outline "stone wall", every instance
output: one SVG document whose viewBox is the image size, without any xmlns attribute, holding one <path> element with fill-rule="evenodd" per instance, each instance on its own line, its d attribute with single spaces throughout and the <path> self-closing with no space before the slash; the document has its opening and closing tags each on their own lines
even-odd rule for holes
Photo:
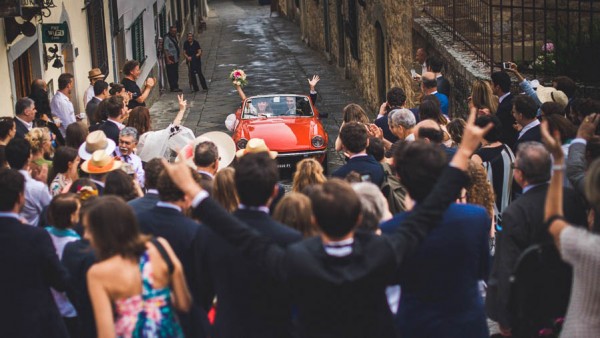
<svg viewBox="0 0 600 338">
<path fill-rule="evenodd" d="M 323 53 L 331 62 L 337 64 L 340 70 L 340 76 L 354 80 L 358 89 L 368 103 L 366 109 L 372 114 L 376 115 L 380 104 L 377 69 L 377 24 L 381 27 L 383 37 L 385 68 L 385 75 L 381 77 L 385 83 L 385 91 L 393 86 L 398 86 L 404 89 L 412 102 L 415 87 L 409 73 L 412 67 L 412 28 L 413 0 L 386 0 L 364 1 L 364 7 L 356 0 L 301 0 L 300 18 L 303 29 L 303 38 L 312 48 Z M 350 47 L 351 43 L 347 30 L 349 23 L 349 1 L 356 1 L 358 36 L 358 59 L 353 58 Z M 340 12 L 343 24 L 340 32 L 338 18 Z M 329 29 L 329 41 L 326 41 L 325 31 L 326 25 Z M 281 8 L 285 8 L 286 0 L 279 0 Z M 340 40 L 345 45 L 340 51 Z M 325 18 L 325 6 L 329 15 Z M 344 38 L 340 39 L 340 33 Z"/>
</svg>

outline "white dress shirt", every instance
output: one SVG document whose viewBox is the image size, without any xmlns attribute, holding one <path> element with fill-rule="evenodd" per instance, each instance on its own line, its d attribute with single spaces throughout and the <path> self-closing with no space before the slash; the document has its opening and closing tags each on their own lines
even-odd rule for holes
<svg viewBox="0 0 600 338">
<path fill-rule="evenodd" d="M 51 110 L 53 115 L 57 117 L 61 120 L 61 124 L 59 128 L 62 135 L 66 138 L 66 128 L 71 124 L 76 122 L 76 119 L 74 111 L 74 107 L 71 101 L 66 95 L 59 91 L 57 91 L 52 100 L 51 105 Z"/>
<path fill-rule="evenodd" d="M 25 204 L 19 215 L 24 218 L 28 223 L 30 225 L 37 226 L 40 215 L 44 207 L 50 204 L 52 197 L 49 192 L 48 187 L 43 183 L 33 179 L 26 170 L 18 170 L 25 178 Z"/>
<path fill-rule="evenodd" d="M 84 96 L 84 101 L 85 105 L 83 106 L 87 106 L 87 104 L 95 95 L 94 93 L 94 89 L 93 85 L 90 85 L 86 90 Z"/>
<path fill-rule="evenodd" d="M 134 171 L 135 171 L 138 182 L 141 188 L 145 187 L 144 186 L 145 178 L 145 172 L 142 165 L 142 161 L 140 157 L 132 153 L 126 156 L 121 154 L 118 147 L 114 150 L 118 157 L 120 157 L 123 162 L 130 164 Z"/>
</svg>

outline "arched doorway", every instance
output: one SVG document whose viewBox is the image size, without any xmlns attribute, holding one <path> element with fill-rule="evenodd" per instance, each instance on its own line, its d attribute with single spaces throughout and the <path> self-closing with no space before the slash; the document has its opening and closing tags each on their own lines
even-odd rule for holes
<svg viewBox="0 0 600 338">
<path fill-rule="evenodd" d="M 380 23 L 378 20 L 375 24 L 376 34 L 376 53 L 375 57 L 376 63 L 376 78 L 378 98 L 379 102 L 384 102 L 386 99 L 386 94 L 388 82 L 387 79 L 387 51 L 384 33 Z"/>
</svg>

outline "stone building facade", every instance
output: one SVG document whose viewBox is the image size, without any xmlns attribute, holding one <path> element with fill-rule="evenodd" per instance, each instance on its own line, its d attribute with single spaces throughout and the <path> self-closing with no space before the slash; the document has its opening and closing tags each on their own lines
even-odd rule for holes
<svg viewBox="0 0 600 338">
<path fill-rule="evenodd" d="M 412 34 L 413 0 L 378 0 L 374 1 L 360 0 L 279 0 L 279 7 L 282 14 L 299 23 L 303 38 L 309 46 L 324 53 L 331 62 L 337 64 L 343 76 L 356 82 L 356 87 L 361 91 L 369 106 L 365 107 L 372 115 L 376 115 L 380 104 L 384 101 L 387 90 L 395 85 L 405 89 L 411 105 L 417 87 L 411 78 L 410 69 L 414 67 L 413 62 Z"/>
</svg>

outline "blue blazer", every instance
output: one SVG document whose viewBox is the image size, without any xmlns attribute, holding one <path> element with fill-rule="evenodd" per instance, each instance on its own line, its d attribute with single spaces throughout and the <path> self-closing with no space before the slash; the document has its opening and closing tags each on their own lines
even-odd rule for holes
<svg viewBox="0 0 600 338">
<path fill-rule="evenodd" d="M 135 214 L 140 214 L 143 212 L 151 210 L 155 207 L 157 202 L 160 201 L 159 195 L 154 193 L 147 193 L 142 197 L 137 198 L 127 202 L 134 210 Z"/>
<path fill-rule="evenodd" d="M 382 185 L 384 177 L 384 173 L 382 165 L 378 162 L 370 154 L 365 156 L 359 156 L 353 157 L 348 160 L 346 164 L 341 167 L 332 174 L 333 177 L 337 177 L 343 179 L 351 172 L 353 171 L 357 172 L 362 175 L 370 175 L 370 181 L 378 186 Z"/>
<path fill-rule="evenodd" d="M 395 321 L 402 337 L 489 337 L 483 301 L 479 293 L 478 281 L 487 279 L 489 267 L 489 247 L 488 241 L 491 221 L 484 209 L 473 205 L 453 204 L 446 211 L 440 224 L 431 231 L 413 255 L 406 259 L 398 272 L 401 289 L 400 303 Z M 391 220 L 380 225 L 383 233 L 390 234 L 396 231 L 411 212 L 396 214 Z"/>
<path fill-rule="evenodd" d="M 438 99 L 440 102 L 440 107 L 443 113 L 447 116 L 450 116 L 448 115 L 449 109 L 449 100 L 447 96 L 438 91 L 436 94 L 434 94 Z"/>
<path fill-rule="evenodd" d="M 67 291 L 69 280 L 67 270 L 61 265 L 50 237 L 45 229 L 22 224 L 14 218 L 6 217 L 0 217 L 0 284 L 0 337 L 68 337 L 68 333 L 50 290 L 50 286 L 60 291 Z"/>
<path fill-rule="evenodd" d="M 154 206 L 152 209 L 141 212 L 136 215 L 142 232 L 158 237 L 162 237 L 166 239 L 181 262 L 185 273 L 187 282 L 194 299 L 191 310 L 187 313 L 177 312 L 186 338 L 187 337 L 204 337 L 208 336 L 209 326 L 206 311 L 202 309 L 198 300 L 198 284 L 194 278 L 197 264 L 194 260 L 193 248 L 196 237 L 201 225 L 186 216 L 177 210 L 171 208 L 159 206 Z"/>
</svg>

